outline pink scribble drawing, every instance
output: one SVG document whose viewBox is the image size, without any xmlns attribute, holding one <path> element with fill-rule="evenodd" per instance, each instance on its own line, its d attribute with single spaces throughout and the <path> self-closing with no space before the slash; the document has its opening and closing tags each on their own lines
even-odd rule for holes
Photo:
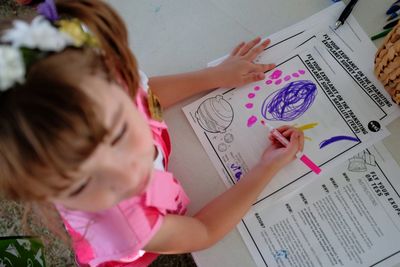
<svg viewBox="0 0 400 267">
<path fill-rule="evenodd" d="M 284 74 L 282 70 L 278 69 L 277 69 L 272 72 L 272 74 L 268 76 L 267 80 L 265 80 L 265 84 L 268 85 L 284 85 L 288 82 L 292 82 L 292 79 L 295 79 L 300 77 L 300 75 L 303 75 L 307 72 L 303 69 L 300 69 L 296 72 L 291 73 L 293 74 Z M 264 120 L 262 120 L 262 113 L 260 119 L 260 120 L 254 115 L 252 115 L 248 118 L 247 123 L 247 127 L 252 127 L 259 120 L 261 124 L 265 124 Z M 248 102 L 244 105 L 246 109 L 251 110 L 254 108 L 254 104 L 252 102 Z M 256 97 L 256 92 L 252 92 L 247 95 L 248 99 L 252 99 Z M 259 86 L 255 86 L 253 89 L 258 92 L 262 88 Z"/>
<path fill-rule="evenodd" d="M 274 71 L 269 77 L 269 78 L 273 79 L 277 79 L 282 75 L 282 71 L 278 69 Z"/>
<path fill-rule="evenodd" d="M 253 93 L 249 93 L 248 95 L 248 99 L 249 98 L 251 99 L 255 97 L 255 94 Z"/>
<path fill-rule="evenodd" d="M 250 117 L 249 118 L 247 122 L 247 127 L 252 127 L 257 121 L 257 117 L 253 115 Z"/>
</svg>

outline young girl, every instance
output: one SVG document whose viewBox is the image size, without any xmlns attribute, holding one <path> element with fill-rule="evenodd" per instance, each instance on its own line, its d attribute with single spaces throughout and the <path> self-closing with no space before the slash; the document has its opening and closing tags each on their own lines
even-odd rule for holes
<svg viewBox="0 0 400 267">
<path fill-rule="evenodd" d="M 3 23 L 0 50 L 0 187 L 3 194 L 14 199 L 54 203 L 72 240 L 78 263 L 82 266 L 147 266 L 160 254 L 192 252 L 210 247 L 236 226 L 259 194 L 276 173 L 294 159 L 296 152 L 303 149 L 303 134 L 293 127 L 285 126 L 278 129 L 291 143 L 284 148 L 269 135 L 272 144 L 266 149 L 259 162 L 241 181 L 205 206 L 193 216 L 184 216 L 189 199 L 179 183 L 167 169 L 170 146 L 165 124 L 157 119 L 157 101 L 166 108 L 183 99 L 211 88 L 237 86 L 264 79 L 264 73 L 275 65 L 254 64 L 253 60 L 268 46 L 269 40 L 260 44 L 260 38 L 238 45 L 220 66 L 178 75 L 147 78 L 137 67 L 135 58 L 128 49 L 127 31 L 120 17 L 105 3 L 98 0 L 58 0 L 56 6 L 49 0 L 38 8 L 45 17 L 37 17 L 30 23 L 19 21 L 11 25 Z"/>
</svg>

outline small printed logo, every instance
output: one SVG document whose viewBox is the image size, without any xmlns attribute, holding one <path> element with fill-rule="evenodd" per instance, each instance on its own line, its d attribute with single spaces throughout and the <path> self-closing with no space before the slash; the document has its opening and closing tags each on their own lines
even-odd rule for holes
<svg viewBox="0 0 400 267">
<path fill-rule="evenodd" d="M 373 132 L 378 132 L 381 128 L 381 124 L 380 126 L 379 122 L 375 121 L 370 121 L 368 124 L 368 129 Z"/>
</svg>

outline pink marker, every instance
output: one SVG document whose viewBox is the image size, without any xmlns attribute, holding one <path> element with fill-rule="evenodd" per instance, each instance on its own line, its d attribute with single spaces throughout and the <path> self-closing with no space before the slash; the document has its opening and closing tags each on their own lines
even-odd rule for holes
<svg viewBox="0 0 400 267">
<path fill-rule="evenodd" d="M 299 152 L 296 153 L 296 157 L 299 159 L 314 172 L 318 175 L 321 171 L 321 169 L 307 156 L 303 153 L 299 151 Z M 264 124 L 270 129 L 271 133 L 282 145 L 286 146 L 290 143 L 289 142 L 279 131 L 268 124 Z"/>
</svg>

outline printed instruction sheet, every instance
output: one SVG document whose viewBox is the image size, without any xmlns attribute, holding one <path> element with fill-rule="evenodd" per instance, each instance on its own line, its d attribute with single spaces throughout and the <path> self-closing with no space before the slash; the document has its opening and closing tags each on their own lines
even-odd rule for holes
<svg viewBox="0 0 400 267">
<path fill-rule="evenodd" d="M 298 190 L 291 192 L 272 206 L 263 209 L 262 205 L 255 205 L 241 223 L 239 229 L 245 242 L 258 266 L 361 266 L 393 266 L 400 258 L 400 194 L 399 167 L 382 143 L 377 144 L 355 155 L 342 164 L 335 171 L 327 173 Z"/>
</svg>

